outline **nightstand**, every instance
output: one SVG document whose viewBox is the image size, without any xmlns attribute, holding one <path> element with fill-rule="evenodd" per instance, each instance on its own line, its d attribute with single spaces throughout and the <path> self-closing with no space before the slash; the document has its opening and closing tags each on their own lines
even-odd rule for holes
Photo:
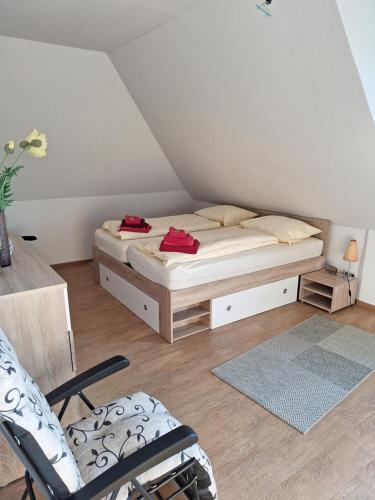
<svg viewBox="0 0 375 500">
<path fill-rule="evenodd" d="M 299 294 L 299 301 L 315 306 L 330 313 L 334 312 L 349 306 L 355 303 L 358 282 L 357 278 L 348 279 L 341 274 L 334 275 L 324 270 L 321 270 L 301 275 Z M 349 291 L 352 293 L 350 298 Z"/>
</svg>

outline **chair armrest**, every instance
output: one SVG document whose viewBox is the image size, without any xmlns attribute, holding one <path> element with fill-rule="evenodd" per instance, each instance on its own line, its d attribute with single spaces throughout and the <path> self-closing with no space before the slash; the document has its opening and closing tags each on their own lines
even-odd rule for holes
<svg viewBox="0 0 375 500">
<path fill-rule="evenodd" d="M 171 431 L 143 447 L 127 457 L 121 460 L 115 465 L 108 469 L 70 497 L 69 500 L 99 500 L 109 493 L 120 488 L 124 484 L 171 457 L 188 448 L 198 442 L 198 435 L 189 427 L 183 425 Z"/>
<path fill-rule="evenodd" d="M 85 388 L 129 366 L 130 364 L 129 360 L 125 357 L 120 355 L 117 355 L 97 365 L 78 375 L 50 392 L 46 396 L 48 403 L 52 406 L 64 400 L 69 397 L 76 395 Z"/>
</svg>

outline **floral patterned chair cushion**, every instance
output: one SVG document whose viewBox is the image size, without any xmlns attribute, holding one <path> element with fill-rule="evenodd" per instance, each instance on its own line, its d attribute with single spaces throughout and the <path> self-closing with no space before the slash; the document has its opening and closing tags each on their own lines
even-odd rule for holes
<svg viewBox="0 0 375 500">
<path fill-rule="evenodd" d="M 74 492 L 80 489 L 83 485 L 80 473 L 73 455 L 68 445 L 62 428 L 56 416 L 52 411 L 47 401 L 39 389 L 37 385 L 19 363 L 17 356 L 4 332 L 0 329 L 0 418 L 17 425 L 32 435 L 70 492 Z"/>
<path fill-rule="evenodd" d="M 82 477 L 85 482 L 90 481 L 118 462 L 120 458 L 128 456 L 160 436 L 181 425 L 179 421 L 172 417 L 160 401 L 142 392 L 127 396 L 95 409 L 89 415 L 78 422 L 67 427 L 65 432 L 67 440 L 78 463 Z M 188 460 L 195 457 L 209 474 L 211 479 L 210 493 L 216 498 L 216 488 L 209 459 L 204 452 L 198 445 L 194 445 L 151 469 L 137 478 L 141 484 L 145 484 L 158 478 Z M 122 486 L 118 499 L 126 499 L 133 493 L 130 483 Z"/>
</svg>

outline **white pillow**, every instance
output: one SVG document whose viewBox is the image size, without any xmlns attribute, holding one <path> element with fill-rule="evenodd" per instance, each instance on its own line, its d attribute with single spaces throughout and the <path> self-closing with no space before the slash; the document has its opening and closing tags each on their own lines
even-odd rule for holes
<svg viewBox="0 0 375 500">
<path fill-rule="evenodd" d="M 197 211 L 196 210 L 195 214 L 213 221 L 219 222 L 222 226 L 235 226 L 248 219 L 251 219 L 257 216 L 257 214 L 248 210 L 234 206 L 228 205 L 219 205 L 217 206 L 208 207 Z"/>
<path fill-rule="evenodd" d="M 300 220 L 282 216 L 271 215 L 243 221 L 241 222 L 241 226 L 244 228 L 268 233 L 276 237 L 282 243 L 292 244 L 308 238 L 317 234 L 321 233 L 321 230 L 314 227 Z"/>
</svg>

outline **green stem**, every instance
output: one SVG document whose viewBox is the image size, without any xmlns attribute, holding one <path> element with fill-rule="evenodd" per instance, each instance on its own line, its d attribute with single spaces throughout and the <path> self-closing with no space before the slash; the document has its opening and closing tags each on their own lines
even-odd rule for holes
<svg viewBox="0 0 375 500">
<path fill-rule="evenodd" d="M 12 169 L 17 163 L 20 157 L 24 154 L 25 150 L 24 148 L 16 157 L 14 161 L 11 166 Z"/>
<path fill-rule="evenodd" d="M 4 155 L 0 165 L 0 169 L 2 168 L 8 156 L 8 153 L 6 152 L 4 152 Z"/>
</svg>

